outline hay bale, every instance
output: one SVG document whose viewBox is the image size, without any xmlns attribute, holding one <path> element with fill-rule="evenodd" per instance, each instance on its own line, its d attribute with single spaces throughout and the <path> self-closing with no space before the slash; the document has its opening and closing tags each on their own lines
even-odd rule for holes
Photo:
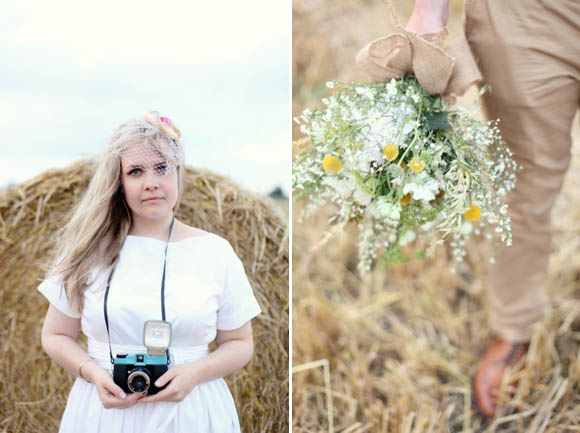
<svg viewBox="0 0 580 433">
<path fill-rule="evenodd" d="M 39 264 L 45 262 L 54 245 L 54 232 L 64 224 L 67 213 L 82 194 L 88 184 L 93 167 L 90 161 L 80 161 L 66 168 L 48 171 L 23 184 L 9 188 L 0 195 L 0 360 L 0 431 L 17 432 L 57 431 L 73 378 L 47 356 L 41 346 L 40 333 L 48 301 L 35 289 L 44 276 Z M 288 223 L 271 207 L 265 198 L 246 192 L 228 179 L 205 170 L 187 167 L 183 199 L 176 216 L 186 223 L 217 234 L 229 240 L 243 263 L 263 312 L 253 323 L 255 350 L 253 360 L 241 372 L 228 376 L 227 381 L 236 402 L 243 432 L 288 431 Z"/>
</svg>

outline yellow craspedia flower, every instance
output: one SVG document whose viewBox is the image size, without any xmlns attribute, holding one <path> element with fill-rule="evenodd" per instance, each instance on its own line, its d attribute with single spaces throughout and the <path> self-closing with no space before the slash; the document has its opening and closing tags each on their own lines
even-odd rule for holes
<svg viewBox="0 0 580 433">
<path fill-rule="evenodd" d="M 383 154 L 388 162 L 392 162 L 393 161 L 398 157 L 399 153 L 398 147 L 394 144 L 387 144 L 383 149 Z"/>
<path fill-rule="evenodd" d="M 339 172 L 342 166 L 342 163 L 338 157 L 331 155 L 327 155 L 323 160 L 322 165 L 327 174 L 335 174 Z"/>
<path fill-rule="evenodd" d="M 410 162 L 410 167 L 413 172 L 418 173 L 422 172 L 426 164 L 417 157 L 413 157 Z"/>
<path fill-rule="evenodd" d="M 403 206 L 407 206 L 411 201 L 412 196 L 411 193 L 409 193 L 404 196 L 404 197 L 400 199 L 400 204 Z"/>
<path fill-rule="evenodd" d="M 479 219 L 481 215 L 481 208 L 480 208 L 476 205 L 472 205 L 463 215 L 466 220 L 472 222 L 473 222 Z"/>
</svg>

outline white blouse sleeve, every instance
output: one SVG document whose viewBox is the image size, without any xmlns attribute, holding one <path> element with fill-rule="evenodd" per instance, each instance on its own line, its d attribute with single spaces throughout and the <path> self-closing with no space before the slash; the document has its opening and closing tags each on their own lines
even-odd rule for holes
<svg viewBox="0 0 580 433">
<path fill-rule="evenodd" d="M 234 330 L 239 328 L 251 319 L 261 313 L 261 309 L 255 297 L 251 286 L 245 273 L 243 264 L 236 254 L 232 247 L 228 242 L 225 258 L 226 264 L 225 268 L 224 285 L 217 313 L 217 329 L 222 330 Z"/>
<path fill-rule="evenodd" d="M 72 318 L 80 318 L 81 315 L 71 310 L 68 304 L 68 300 L 66 293 L 62 284 L 59 284 L 56 276 L 49 276 L 38 286 L 38 290 L 44 295 L 53 306 L 66 315 Z"/>
</svg>

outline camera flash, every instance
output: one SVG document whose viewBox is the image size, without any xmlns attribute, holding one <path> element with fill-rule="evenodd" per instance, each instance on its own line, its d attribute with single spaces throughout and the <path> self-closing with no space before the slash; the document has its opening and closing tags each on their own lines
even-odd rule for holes
<svg viewBox="0 0 580 433">
<path fill-rule="evenodd" d="M 149 355 L 163 355 L 170 344 L 172 328 L 170 322 L 162 321 L 146 321 L 144 327 L 144 339 L 143 337 L 144 344 L 147 349 Z"/>
</svg>

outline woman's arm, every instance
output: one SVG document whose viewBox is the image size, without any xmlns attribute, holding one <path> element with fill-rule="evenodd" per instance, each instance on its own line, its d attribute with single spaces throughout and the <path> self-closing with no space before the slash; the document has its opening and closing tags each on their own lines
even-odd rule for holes
<svg viewBox="0 0 580 433">
<path fill-rule="evenodd" d="M 429 33 L 435 32 L 441 30 L 447 22 L 449 10 L 449 0 L 415 0 L 414 10 L 405 28 L 418 34 Z"/>
<path fill-rule="evenodd" d="M 180 401 L 198 384 L 226 376 L 240 369 L 248 363 L 253 353 L 253 341 L 251 321 L 249 321 L 238 329 L 229 331 L 217 331 L 217 341 L 220 347 L 203 359 L 190 363 L 176 366 L 161 376 L 155 384 L 160 387 L 170 382 L 168 386 L 157 394 L 141 399 L 141 402 L 170 401 Z"/>
<path fill-rule="evenodd" d="M 66 315 L 53 306 L 49 305 L 42 330 L 41 338 L 43 348 L 51 358 L 67 371 L 75 376 L 79 376 L 79 366 L 85 361 L 91 357 L 75 342 L 81 325 L 80 319 L 72 318 Z M 135 394 L 127 397 L 121 388 L 115 384 L 111 376 L 94 361 L 83 363 L 82 372 L 84 379 L 95 384 L 100 398 L 105 408 L 125 408 L 134 405 L 142 396 Z"/>
<path fill-rule="evenodd" d="M 44 349 L 50 357 L 67 371 L 75 376 L 78 376 L 78 368 L 81 363 L 88 358 L 87 353 L 82 350 L 76 341 L 81 324 L 79 319 L 69 317 L 50 304 L 43 325 L 41 336 L 42 345 Z"/>
</svg>

